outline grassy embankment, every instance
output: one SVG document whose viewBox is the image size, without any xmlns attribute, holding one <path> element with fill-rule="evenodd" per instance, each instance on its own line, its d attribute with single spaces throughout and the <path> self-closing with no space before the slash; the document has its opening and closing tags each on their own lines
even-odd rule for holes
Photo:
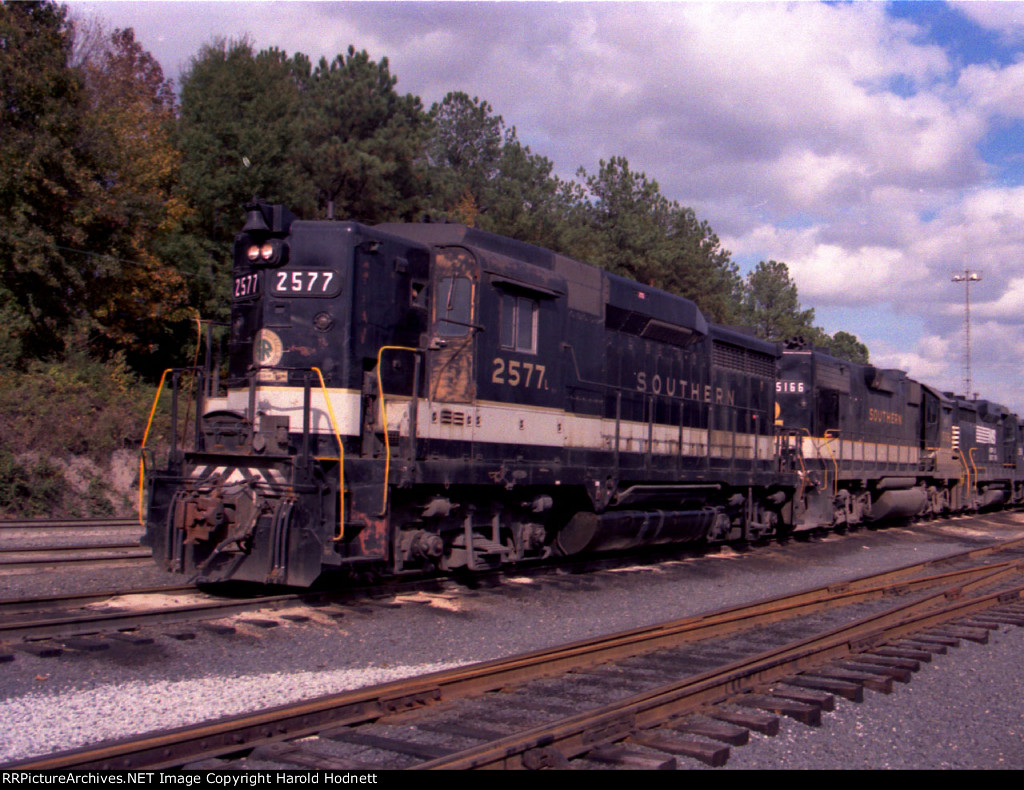
<svg viewBox="0 0 1024 790">
<path fill-rule="evenodd" d="M 136 512 L 139 448 L 157 387 L 140 382 L 121 361 L 102 363 L 85 358 L 73 358 L 61 363 L 34 363 L 25 371 L 0 370 L 0 518 L 100 516 L 130 516 Z M 154 449 L 158 464 L 164 461 L 168 431 L 167 396 L 164 392 L 147 444 L 147 450 Z"/>
</svg>

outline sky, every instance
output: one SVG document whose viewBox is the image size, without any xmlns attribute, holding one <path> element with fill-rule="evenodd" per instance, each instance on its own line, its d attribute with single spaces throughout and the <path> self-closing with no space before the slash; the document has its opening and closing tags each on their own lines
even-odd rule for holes
<svg viewBox="0 0 1024 790">
<path fill-rule="evenodd" d="M 850 331 L 868 345 L 874 365 L 901 369 L 940 390 L 964 392 L 965 308 L 969 291 L 972 389 L 1024 416 L 1024 38 L 1024 2 L 796 2 L 559 2 L 93 2 L 70 0 L 71 13 L 133 30 L 176 83 L 204 42 L 249 35 L 256 45 L 331 59 L 352 45 L 378 60 L 386 57 L 400 92 L 419 95 L 426 107 L 458 89 L 488 102 L 533 152 L 549 158 L 563 179 L 618 155 L 659 184 L 662 193 L 708 222 L 745 273 L 763 259 L 787 263 L 803 304 L 827 332 Z M 980 274 L 968 286 L 951 278 L 967 271 Z"/>
</svg>

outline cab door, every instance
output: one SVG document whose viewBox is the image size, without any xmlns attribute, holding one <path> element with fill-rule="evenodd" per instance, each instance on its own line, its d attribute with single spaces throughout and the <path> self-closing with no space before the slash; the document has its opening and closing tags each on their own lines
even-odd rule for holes
<svg viewBox="0 0 1024 790">
<path fill-rule="evenodd" d="M 476 330 L 478 325 L 479 269 L 476 259 L 469 250 L 457 246 L 436 250 L 432 281 L 433 301 L 428 368 L 430 401 L 435 402 L 472 403 L 476 396 Z"/>
</svg>

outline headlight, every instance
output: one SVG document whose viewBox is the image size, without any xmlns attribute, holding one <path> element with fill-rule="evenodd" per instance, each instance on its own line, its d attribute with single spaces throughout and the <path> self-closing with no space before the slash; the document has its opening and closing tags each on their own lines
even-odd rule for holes
<svg viewBox="0 0 1024 790">
<path fill-rule="evenodd" d="M 246 257 L 251 263 L 276 266 L 285 262 L 287 247 L 285 240 L 274 238 L 263 242 L 250 244 L 246 249 Z"/>
</svg>

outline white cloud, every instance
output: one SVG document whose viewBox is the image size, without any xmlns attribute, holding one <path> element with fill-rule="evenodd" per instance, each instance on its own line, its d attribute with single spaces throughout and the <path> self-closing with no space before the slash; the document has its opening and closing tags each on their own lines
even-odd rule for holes
<svg viewBox="0 0 1024 790">
<path fill-rule="evenodd" d="M 984 281 L 971 295 L 978 322 L 978 370 L 1016 362 L 1015 378 L 1024 366 L 1017 305 L 1024 301 L 1024 188 L 996 184 L 979 148 L 1005 120 L 1024 119 L 1024 61 L 963 66 L 911 21 L 895 19 L 883 3 L 188 3 L 78 4 L 135 29 L 171 73 L 214 35 L 252 34 L 257 44 L 330 57 L 353 44 L 377 59 L 387 56 L 401 90 L 419 95 L 427 106 L 455 89 L 486 99 L 535 151 L 551 159 L 565 178 L 582 165 L 594 173 L 599 159 L 620 155 L 709 223 L 736 257 L 783 260 L 791 267 L 805 307 L 879 306 L 877 325 L 893 326 L 888 346 L 871 352 L 956 381 L 959 361 L 942 357 L 937 340 L 959 338 L 964 293 L 949 281 L 951 273 L 967 266 L 984 271 Z M 957 3 L 951 8 L 1008 40 L 1024 41 L 1024 3 Z M 926 327 L 920 339 L 900 329 L 901 324 Z"/>
<path fill-rule="evenodd" d="M 1024 117 L 1024 63 L 1016 63 L 1008 66 L 999 66 L 994 64 L 972 65 L 965 68 L 960 74 L 956 87 L 950 99 L 973 112 L 982 112 L 989 117 L 1008 117 L 1019 118 Z"/>
<path fill-rule="evenodd" d="M 1018 2 L 957 2 L 950 6 L 982 27 L 1000 34 L 1006 41 L 1019 41 L 1024 40 L 1024 5 Z"/>
<path fill-rule="evenodd" d="M 804 256 L 790 264 L 802 297 L 812 305 L 819 300 L 834 304 L 889 303 L 900 288 L 917 281 L 927 274 L 922 264 L 906 259 L 904 253 L 898 249 L 868 246 L 851 250 L 828 244 L 818 244 Z"/>
<path fill-rule="evenodd" d="M 872 349 L 871 362 L 880 367 L 901 369 L 908 372 L 911 377 L 942 389 L 950 387 L 959 374 L 959 348 L 954 348 L 952 338 L 931 335 L 919 338 L 917 342 L 898 345 L 884 343 Z"/>
<path fill-rule="evenodd" d="M 1013 277 L 997 299 L 973 305 L 973 315 L 979 318 L 998 319 L 1004 319 L 1016 323 L 1024 323 L 1024 277 Z M 977 299 L 977 288 L 975 294 Z"/>
</svg>

